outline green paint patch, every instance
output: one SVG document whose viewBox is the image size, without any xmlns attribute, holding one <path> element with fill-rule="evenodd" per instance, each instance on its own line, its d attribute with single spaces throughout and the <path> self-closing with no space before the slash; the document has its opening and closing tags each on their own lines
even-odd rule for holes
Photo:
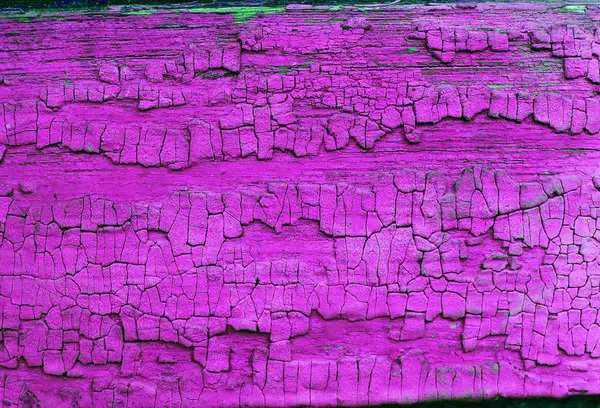
<svg viewBox="0 0 600 408">
<path fill-rule="evenodd" d="M 159 24 L 155 27 L 158 29 L 164 29 L 177 28 L 181 28 L 184 27 L 179 24 Z"/>
<path fill-rule="evenodd" d="M 19 7 L 24 11 L 20 11 L 19 14 L 35 15 L 37 17 L 51 18 L 56 19 L 61 14 L 68 13 L 70 14 L 75 13 L 105 11 L 109 9 L 107 4 L 103 5 L 83 5 L 83 1 L 73 2 L 71 3 L 81 3 L 82 5 L 72 6 L 58 6 L 55 4 L 44 6 L 27 7 L 27 3 L 45 3 L 43 2 L 32 2 L 28 0 L 26 1 L 20 1 L 14 3 L 21 3 L 23 7 Z M 14 15 L 10 14 L 5 14 L 1 19 L 13 19 Z M 1 5 L 6 5 L 6 0 Z M 130 4 L 135 2 L 129 1 Z M 54 4 L 58 2 L 50 2 Z"/>
<path fill-rule="evenodd" d="M 586 13 L 587 9 L 587 6 L 583 5 L 568 5 L 561 7 L 559 10 L 566 12 L 581 13 Z"/>
<path fill-rule="evenodd" d="M 64 85 L 67 86 L 71 86 L 72 85 L 70 81 L 69 82 L 68 80 L 64 82 Z"/>
<path fill-rule="evenodd" d="M 564 152 L 569 153 L 582 155 L 586 155 L 585 149 L 560 149 Z"/>
<path fill-rule="evenodd" d="M 192 8 L 188 10 L 191 13 L 221 14 L 232 14 L 235 23 L 244 23 L 255 17 L 257 13 L 263 13 L 267 14 L 272 13 L 282 12 L 286 9 L 282 6 L 267 7 L 251 6 L 242 6 L 238 7 L 217 7 L 213 8 L 209 7 L 199 8 Z"/>
<path fill-rule="evenodd" d="M 220 76 L 213 73 L 197 73 L 193 76 L 196 77 L 200 77 L 203 79 L 213 80 L 221 78 L 220 77 Z"/>
<path fill-rule="evenodd" d="M 142 10 L 136 10 L 122 13 L 125 15 L 149 15 L 153 14 L 156 10 L 152 9 L 146 9 Z"/>
<path fill-rule="evenodd" d="M 532 66 L 531 68 L 536 71 L 541 72 L 549 72 L 555 70 L 561 69 L 562 71 L 562 67 L 559 68 L 558 64 L 557 64 L 553 62 L 542 62 L 542 63 Z"/>
<path fill-rule="evenodd" d="M 491 89 L 500 89 L 511 88 L 514 86 L 511 84 L 490 84 L 486 86 Z"/>
<path fill-rule="evenodd" d="M 410 54 L 417 53 L 419 48 L 411 47 L 407 49 L 406 50 L 401 52 L 403 54 Z"/>
<path fill-rule="evenodd" d="M 292 67 L 288 66 L 269 66 L 272 68 L 280 72 L 281 73 L 288 73 L 292 71 Z"/>
<path fill-rule="evenodd" d="M 304 64 L 302 64 L 294 65 L 294 68 L 306 68 L 304 69 L 310 68 L 311 64 L 315 61 L 312 59 L 306 59 Z"/>
<path fill-rule="evenodd" d="M 457 324 L 453 324 L 449 327 L 452 329 L 456 329 L 457 328 Z"/>
<path fill-rule="evenodd" d="M 219 73 L 213 72 L 207 72 L 205 73 L 198 73 L 194 74 L 195 78 L 199 77 L 203 79 L 212 80 L 217 80 L 223 78 L 233 77 L 237 77 L 240 74 L 236 72 Z"/>
<path fill-rule="evenodd" d="M 478 60 L 477 65 L 481 65 L 485 67 L 494 66 L 499 64 L 497 63 L 498 62 L 488 61 L 479 61 Z M 500 63 L 501 66 L 503 64 L 501 63 Z"/>
</svg>

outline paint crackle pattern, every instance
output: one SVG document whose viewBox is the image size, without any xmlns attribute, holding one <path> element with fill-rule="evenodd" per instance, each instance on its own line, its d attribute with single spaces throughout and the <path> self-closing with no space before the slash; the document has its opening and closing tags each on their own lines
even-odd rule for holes
<svg viewBox="0 0 600 408">
<path fill-rule="evenodd" d="M 156 10 L 50 14 L 27 19 L 2 14 L 0 64 L 0 399 L 6 407 L 349 406 L 454 399 L 600 394 L 600 183 L 598 137 L 600 130 L 600 7 L 470 4 L 436 6 L 320 7 Z"/>
</svg>

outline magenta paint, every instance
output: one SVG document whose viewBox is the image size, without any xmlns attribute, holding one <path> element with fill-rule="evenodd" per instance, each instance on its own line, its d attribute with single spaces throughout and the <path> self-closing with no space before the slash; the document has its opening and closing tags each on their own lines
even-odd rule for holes
<svg viewBox="0 0 600 408">
<path fill-rule="evenodd" d="M 40 15 L 25 23 L 7 14 L 0 25 L 0 108 L 0 396 L 5 406 L 185 407 L 202 406 L 350 406 L 435 400 L 599 394 L 600 346 L 598 209 L 600 205 L 597 136 L 600 127 L 598 6 L 552 7 L 541 5 L 461 4 L 354 8 L 292 7 L 239 22 L 231 15 L 157 9 L 137 16 L 118 10 Z"/>
</svg>

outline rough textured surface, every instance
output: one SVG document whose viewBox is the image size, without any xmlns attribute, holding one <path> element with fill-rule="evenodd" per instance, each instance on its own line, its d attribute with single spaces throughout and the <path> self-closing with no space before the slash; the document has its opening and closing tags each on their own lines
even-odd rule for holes
<svg viewBox="0 0 600 408">
<path fill-rule="evenodd" d="M 136 407 L 359 405 L 443 399 L 600 394 L 600 184 L 598 138 L 600 127 L 599 8 L 592 6 L 462 5 L 367 8 L 288 7 L 286 11 L 242 8 L 209 13 L 204 9 L 69 14 L 32 18 L 4 16 L 0 24 L 0 340 L 0 398 L 5 406 Z"/>
</svg>

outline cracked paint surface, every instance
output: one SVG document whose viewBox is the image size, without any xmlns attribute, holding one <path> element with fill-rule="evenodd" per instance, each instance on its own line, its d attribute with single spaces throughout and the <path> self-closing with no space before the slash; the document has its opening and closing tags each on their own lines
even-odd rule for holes
<svg viewBox="0 0 600 408">
<path fill-rule="evenodd" d="M 416 402 L 437 399 L 479 399 L 600 393 L 600 184 L 598 138 L 600 127 L 600 28 L 596 29 L 600 8 L 462 4 L 377 8 L 288 6 L 286 10 L 244 10 L 241 16 L 201 9 L 89 12 L 20 19 L 5 13 L 0 23 L 0 245 L 0 397 L 4 406 L 139 407 L 354 405 Z"/>
</svg>

